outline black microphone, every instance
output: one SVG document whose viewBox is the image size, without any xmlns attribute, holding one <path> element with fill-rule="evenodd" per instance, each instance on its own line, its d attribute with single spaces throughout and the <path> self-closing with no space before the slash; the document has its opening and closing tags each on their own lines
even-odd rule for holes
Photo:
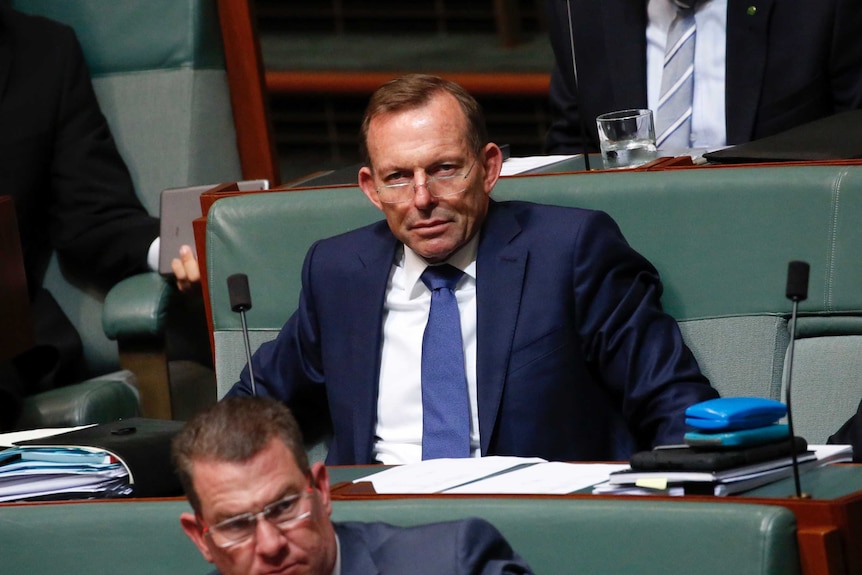
<svg viewBox="0 0 862 575">
<path fill-rule="evenodd" d="M 252 395 L 256 397 L 255 380 L 252 365 L 250 343 L 246 319 L 246 311 L 252 308 L 247 274 L 238 273 L 232 275 L 227 278 L 227 284 L 231 309 L 240 314 L 246 354 L 251 384 Z"/>
<path fill-rule="evenodd" d="M 787 415 L 790 439 L 796 498 L 808 498 L 809 494 L 803 494 L 801 490 L 797 453 L 794 444 L 795 436 L 792 417 L 791 398 L 791 385 L 797 318 L 798 303 L 807 299 L 810 267 L 808 263 L 801 261 L 791 261 L 788 266 L 788 272 L 786 290 L 786 297 L 793 302 L 790 326 L 790 337 L 788 353 L 788 361 L 786 395 Z"/>
<path fill-rule="evenodd" d="M 587 146 L 587 141 L 590 136 L 586 126 L 586 122 L 584 118 L 584 111 L 581 105 L 581 90 L 578 75 L 575 50 L 573 34 L 572 16 L 570 0 L 566 0 L 567 12 L 567 18 L 571 51 L 573 77 L 575 84 L 575 90 L 574 94 L 576 102 L 582 135 L 582 147 L 584 160 L 585 170 L 590 171 L 590 165 L 589 152 Z"/>
</svg>

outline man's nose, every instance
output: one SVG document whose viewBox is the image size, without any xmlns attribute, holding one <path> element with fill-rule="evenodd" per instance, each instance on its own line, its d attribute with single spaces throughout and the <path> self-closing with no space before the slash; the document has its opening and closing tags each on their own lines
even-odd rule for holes
<svg viewBox="0 0 862 575">
<path fill-rule="evenodd" d="M 259 554 L 266 556 L 272 556 L 284 551 L 287 545 L 287 539 L 283 532 L 276 526 L 271 523 L 267 520 L 261 518 L 257 520 L 256 531 L 256 549 Z"/>
<path fill-rule="evenodd" d="M 430 192 L 429 183 L 427 180 L 414 179 L 414 183 L 413 187 L 414 193 L 414 204 L 416 207 L 421 209 L 434 204 L 436 199 Z"/>
</svg>

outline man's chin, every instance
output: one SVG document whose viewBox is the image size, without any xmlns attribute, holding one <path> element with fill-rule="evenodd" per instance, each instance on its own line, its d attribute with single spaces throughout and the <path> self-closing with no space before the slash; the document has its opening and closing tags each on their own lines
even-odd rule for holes
<svg viewBox="0 0 862 575">
<path fill-rule="evenodd" d="M 438 263 L 445 260 L 461 246 L 455 246 L 449 241 L 442 240 L 423 241 L 419 241 L 410 246 L 413 251 L 430 263 Z"/>
</svg>

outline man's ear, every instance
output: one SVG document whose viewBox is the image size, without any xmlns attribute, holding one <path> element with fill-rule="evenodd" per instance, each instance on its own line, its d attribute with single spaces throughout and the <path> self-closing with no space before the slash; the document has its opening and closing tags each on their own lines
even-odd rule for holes
<svg viewBox="0 0 862 575">
<path fill-rule="evenodd" d="M 331 515 L 332 509 L 330 487 L 330 483 L 327 469 L 323 463 L 317 462 L 312 465 L 311 470 L 311 476 L 314 487 L 319 493 L 320 501 L 326 511 L 328 517 Z"/>
<path fill-rule="evenodd" d="M 180 517 L 181 527 L 186 534 L 198 548 L 206 561 L 212 563 L 213 559 L 203 533 L 202 528 L 194 514 L 190 513 L 182 513 Z"/>
<path fill-rule="evenodd" d="M 377 188 L 371 168 L 367 166 L 363 166 L 359 171 L 358 176 L 359 185 L 365 195 L 379 210 L 383 210 L 382 204 L 377 193 Z"/>
<path fill-rule="evenodd" d="M 503 163 L 503 155 L 501 150 L 495 143 L 489 143 L 484 147 L 482 159 L 485 170 L 483 185 L 486 194 L 490 194 L 499 179 Z"/>
</svg>

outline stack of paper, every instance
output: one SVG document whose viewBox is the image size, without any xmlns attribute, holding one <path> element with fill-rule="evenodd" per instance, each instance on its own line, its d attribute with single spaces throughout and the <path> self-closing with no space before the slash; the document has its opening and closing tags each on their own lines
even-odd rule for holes
<svg viewBox="0 0 862 575">
<path fill-rule="evenodd" d="M 627 464 L 584 464 L 549 462 L 539 458 L 528 458 L 492 456 L 480 458 L 460 459 L 436 459 L 395 467 L 357 479 L 354 483 L 371 482 L 377 494 L 422 494 L 441 493 L 464 494 L 566 494 L 582 490 L 607 479 L 612 471 L 628 468 Z"/>
<path fill-rule="evenodd" d="M 0 501 L 47 499 L 60 495 L 65 499 L 78 498 L 113 497 L 128 495 L 131 491 L 128 470 L 114 458 L 102 450 L 58 447 L 46 448 L 32 448 L 16 447 L 0 452 Z"/>
<path fill-rule="evenodd" d="M 663 495 L 682 495 L 686 494 L 722 496 L 742 492 L 789 477 L 793 476 L 792 457 L 788 456 L 759 463 L 718 471 L 662 470 L 649 471 L 628 469 L 611 473 L 606 483 L 596 485 L 592 491 L 596 494 Z M 814 450 L 798 455 L 799 471 L 803 473 L 813 468 L 836 462 L 850 461 L 852 457 L 852 447 L 845 445 L 829 445 L 825 446 L 811 446 Z"/>
</svg>

